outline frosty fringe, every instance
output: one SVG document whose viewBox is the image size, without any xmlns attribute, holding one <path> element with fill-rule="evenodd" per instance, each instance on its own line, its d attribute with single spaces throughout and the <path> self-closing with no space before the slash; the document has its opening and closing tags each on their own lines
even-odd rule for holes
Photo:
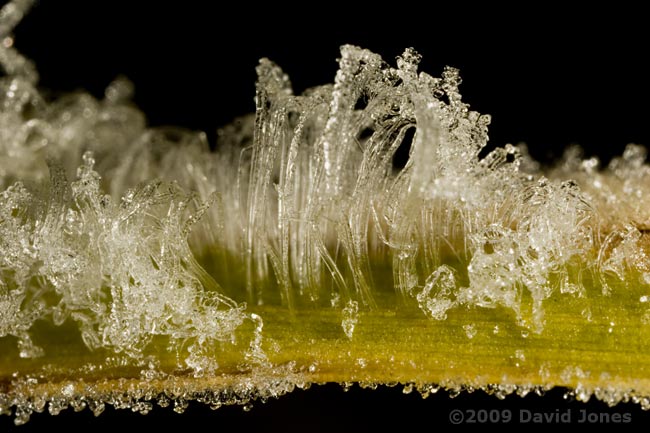
<svg viewBox="0 0 650 433">
<path fill-rule="evenodd" d="M 417 308 L 432 319 L 443 320 L 450 309 L 470 306 L 510 308 L 521 326 L 544 332 L 544 301 L 557 292 L 585 297 L 609 294 L 611 278 L 621 279 L 626 269 L 637 276 L 640 284 L 650 284 L 650 267 L 641 233 L 650 228 L 650 177 L 644 148 L 632 144 L 602 172 L 595 158 L 583 160 L 578 149 L 569 150 L 561 166 L 544 174 L 522 146 L 507 145 L 479 158 L 488 139 L 489 117 L 470 110 L 458 91 L 459 71 L 447 67 L 439 79 L 417 70 L 420 56 L 408 48 L 392 68 L 373 52 L 344 45 L 334 85 L 317 86 L 295 97 L 288 77 L 272 62 L 263 58 L 257 68 L 256 115 L 239 119 L 220 131 L 216 153 L 210 151 L 204 134 L 173 128 L 146 128 L 143 114 L 130 104 L 131 83 L 120 78 L 109 86 L 102 101 L 82 92 L 48 100 L 38 92 L 36 68 L 13 48 L 10 33 L 30 2 L 10 2 L 0 14 L 0 61 L 6 74 L 0 81 L 0 280 L 0 336 L 17 336 L 23 358 L 37 356 L 42 352 L 30 340 L 30 329 L 37 320 L 75 321 L 88 348 L 103 347 L 138 359 L 154 336 L 169 337 L 169 347 L 186 352 L 181 364 L 201 372 L 219 367 L 207 354 L 219 342 L 229 341 L 248 316 L 245 303 L 280 303 L 292 310 L 309 305 L 341 307 L 343 333 L 352 339 L 359 309 L 372 309 L 387 296 L 394 305 Z M 410 129 L 416 130 L 405 167 L 396 170 L 392 161 Z M 603 293 L 590 293 L 582 279 L 595 280 Z M 374 277 L 385 268 L 392 272 L 392 282 Z"/>
</svg>

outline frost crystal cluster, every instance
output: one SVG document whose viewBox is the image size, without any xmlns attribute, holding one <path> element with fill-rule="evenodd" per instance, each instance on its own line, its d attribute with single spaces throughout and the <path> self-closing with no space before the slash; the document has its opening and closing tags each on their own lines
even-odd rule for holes
<svg viewBox="0 0 650 433">
<path fill-rule="evenodd" d="M 363 326 L 362 312 L 402 309 L 441 322 L 456 310 L 480 307 L 477 312 L 496 309 L 524 333 L 544 333 L 546 302 L 556 294 L 581 299 L 606 296 L 628 284 L 650 285 L 650 262 L 644 233 L 650 229 L 650 167 L 645 164 L 646 149 L 632 144 L 603 171 L 595 158 L 582 159 L 579 148 L 570 149 L 560 167 L 543 174 L 522 146 L 507 145 L 480 157 L 487 142 L 490 117 L 471 110 L 459 93 L 460 78 L 457 69 L 447 67 L 439 79 L 418 70 L 419 54 L 408 48 L 393 67 L 368 50 L 344 45 L 335 81 L 294 96 L 288 76 L 267 58 L 259 63 L 255 115 L 242 118 L 221 130 L 216 152 L 211 152 L 203 134 L 172 128 L 147 128 L 143 114 L 130 104 L 131 84 L 122 78 L 111 83 L 102 101 L 82 92 L 51 99 L 38 92 L 36 68 L 14 49 L 10 32 L 31 2 L 15 0 L 0 11 L 0 62 L 5 72 L 0 84 L 0 340 L 13 344 L 24 359 L 48 355 L 33 337 L 34 328 L 74 325 L 87 351 L 104 351 L 107 362 L 150 366 L 149 379 L 168 374 L 154 368 L 174 353 L 173 369 L 197 376 L 219 372 L 221 360 L 240 353 L 244 370 L 292 377 L 291 363 L 280 369 L 267 359 L 263 307 L 272 306 L 291 312 L 324 309 L 338 313 L 339 337 L 351 341 Z M 26 416 L 39 406 L 25 406 L 0 387 L 0 409 L 18 405 Z M 472 341 L 481 335 L 473 323 L 458 327 Z M 395 167 L 395 154 L 409 145 L 406 166 Z M 294 386 L 275 382 L 273 396 Z M 523 351 L 516 351 L 517 367 L 527 359 Z M 252 387 L 271 389 L 270 382 Z"/>
</svg>

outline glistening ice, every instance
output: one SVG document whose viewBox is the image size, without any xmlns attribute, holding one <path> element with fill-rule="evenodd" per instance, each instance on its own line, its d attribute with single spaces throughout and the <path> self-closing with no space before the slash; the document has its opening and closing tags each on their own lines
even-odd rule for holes
<svg viewBox="0 0 650 433">
<path fill-rule="evenodd" d="M 146 128 L 145 115 L 131 104 L 132 84 L 121 77 L 109 85 L 101 101 L 84 92 L 49 98 L 39 89 L 36 67 L 15 49 L 11 31 L 29 7 L 30 1 L 13 1 L 0 12 L 0 63 L 6 73 L 0 82 L 0 343 L 6 356 L 0 359 L 0 413 L 13 414 L 17 423 L 25 423 L 32 412 L 58 412 L 69 406 L 101 413 L 106 404 L 143 412 L 172 403 L 180 413 L 192 399 L 217 407 L 267 399 L 313 383 L 405 384 L 427 395 L 442 386 L 453 391 L 482 389 L 500 396 L 566 386 L 583 402 L 594 396 L 609 403 L 632 400 L 650 408 L 650 311 L 648 302 L 650 279 L 650 171 L 643 146 L 631 145 L 606 167 L 572 147 L 558 166 L 543 171 L 522 146 L 507 145 L 480 156 L 488 140 L 489 116 L 472 111 L 459 92 L 459 71 L 446 67 L 439 79 L 418 70 L 419 54 L 407 48 L 393 67 L 368 50 L 344 45 L 335 81 L 294 96 L 289 77 L 270 60 L 262 59 L 257 69 L 256 112 L 221 129 L 215 152 L 210 151 L 205 135 L 176 128 Z M 394 156 L 412 138 L 405 167 L 395 167 Z"/>
</svg>

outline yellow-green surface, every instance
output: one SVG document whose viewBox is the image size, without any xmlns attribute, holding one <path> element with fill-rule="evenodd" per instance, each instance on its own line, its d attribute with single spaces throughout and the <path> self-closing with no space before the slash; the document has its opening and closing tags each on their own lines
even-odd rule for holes
<svg viewBox="0 0 650 433">
<path fill-rule="evenodd" d="M 248 308 L 264 319 L 263 348 L 273 366 L 289 366 L 288 370 L 299 374 L 307 382 L 413 383 L 479 387 L 493 384 L 531 386 L 563 386 L 593 390 L 599 388 L 650 396 L 650 330 L 645 323 L 647 304 L 639 301 L 644 291 L 618 286 L 609 297 L 597 294 L 587 297 L 556 294 L 545 302 L 546 325 L 539 335 L 517 325 L 513 312 L 505 309 L 460 308 L 450 311 L 446 320 L 437 322 L 410 308 L 381 309 L 361 312 L 352 340 L 348 339 L 341 328 L 341 312 L 337 309 L 303 309 L 291 313 L 281 307 L 258 307 Z M 46 356 L 33 360 L 19 359 L 13 338 L 0 339 L 0 377 L 4 392 L 12 391 L 12 373 L 37 377 L 43 389 L 57 389 L 61 383 L 82 380 L 85 384 L 100 383 L 107 389 L 126 386 L 122 379 L 140 380 L 142 367 L 130 367 L 131 363 L 105 351 L 90 352 L 82 343 L 74 326 L 69 324 L 57 328 L 42 324 L 34 330 L 34 341 L 45 349 Z M 159 370 L 170 372 L 197 390 L 243 383 L 252 374 L 243 354 L 250 339 L 250 325 L 245 325 L 238 344 L 227 344 L 216 354 L 220 367 L 213 377 L 194 378 L 186 372 L 173 370 L 178 361 L 174 352 L 152 349 L 161 362 Z M 155 387 L 165 388 L 165 380 L 150 382 Z"/>
</svg>

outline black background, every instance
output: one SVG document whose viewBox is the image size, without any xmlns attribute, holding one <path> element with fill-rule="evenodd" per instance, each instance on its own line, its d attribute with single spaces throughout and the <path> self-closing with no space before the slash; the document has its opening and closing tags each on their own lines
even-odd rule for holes
<svg viewBox="0 0 650 433">
<path fill-rule="evenodd" d="M 358 44 L 381 54 L 392 63 L 405 47 L 414 46 L 423 56 L 422 69 L 437 77 L 445 64 L 460 68 L 464 80 L 461 91 L 474 110 L 493 115 L 490 146 L 525 141 L 535 157 L 549 163 L 570 143 L 582 144 L 588 154 L 600 155 L 604 160 L 621 153 L 627 142 L 650 144 L 647 116 L 650 88 L 647 61 L 647 35 L 641 11 L 585 10 L 570 12 L 564 9 L 498 10 L 473 10 L 469 3 L 452 12 L 434 4 L 426 11 L 412 2 L 397 2 L 391 7 L 370 6 L 352 11 L 350 5 L 329 3 L 295 6 L 276 1 L 262 8 L 247 2 L 237 2 L 218 7 L 210 1 L 156 2 L 42 0 L 16 31 L 16 45 L 39 65 L 42 86 L 56 92 L 85 88 L 98 96 L 115 76 L 123 73 L 136 84 L 135 102 L 147 113 L 150 125 L 178 125 L 207 132 L 212 142 L 217 128 L 237 116 L 252 111 L 256 61 L 265 55 L 281 65 L 291 77 L 296 92 L 333 80 L 340 44 Z M 167 409 L 156 409 L 147 417 L 113 409 L 96 419 L 87 411 L 77 414 L 67 411 L 56 417 L 37 415 L 22 431 L 39 431 L 59 427 L 82 430 L 102 426 L 142 428 L 146 426 L 204 428 L 212 432 L 235 426 L 272 431 L 366 431 L 380 427 L 423 428 L 428 432 L 447 425 L 451 409 L 574 410 L 616 413 L 632 412 L 634 424 L 650 420 L 650 416 L 635 405 L 621 405 L 612 410 L 597 402 L 585 404 L 564 400 L 562 389 L 540 397 L 497 399 L 479 392 L 450 399 L 443 391 L 424 401 L 416 394 L 402 395 L 401 388 L 381 388 L 375 391 L 354 388 L 345 394 L 338 386 L 330 385 L 297 392 L 266 404 L 256 404 L 248 414 L 240 408 L 224 408 L 214 412 L 193 404 L 182 417 Z M 11 424 L 10 417 L 0 417 L 0 432 Z"/>
<path fill-rule="evenodd" d="M 491 146 L 525 141 L 536 158 L 548 161 L 558 156 L 567 145 L 577 143 L 605 159 L 621 153 L 626 143 L 650 144 L 647 116 L 650 91 L 648 56 L 648 35 L 641 11 L 627 10 L 621 13 L 610 7 L 599 10 L 596 6 L 577 11 L 531 7 L 526 13 L 512 8 L 476 10 L 466 4 L 450 11 L 435 3 L 426 11 L 409 2 L 397 2 L 392 6 L 372 6 L 352 8 L 351 4 L 326 3 L 295 8 L 281 2 L 266 2 L 262 8 L 240 0 L 217 7 L 216 2 L 96 0 L 92 1 L 42 0 L 17 30 L 17 46 L 37 62 L 44 87 L 56 90 L 88 89 L 97 96 L 118 73 L 128 76 L 136 85 L 135 102 L 147 113 L 151 125 L 174 124 L 205 131 L 213 139 L 216 128 L 229 122 L 233 117 L 253 111 L 255 67 L 259 58 L 268 57 L 286 69 L 298 93 L 311 86 L 333 81 L 340 44 L 349 43 L 369 48 L 391 63 L 407 47 L 415 47 L 424 57 L 420 68 L 438 77 L 444 65 L 459 67 L 464 81 L 460 90 L 475 111 L 492 114 Z"/>
<path fill-rule="evenodd" d="M 647 425 L 650 415 L 631 403 L 619 405 L 612 409 L 600 402 L 591 401 L 586 404 L 564 399 L 564 390 L 554 389 L 543 396 L 529 395 L 524 398 L 509 396 L 503 401 L 479 391 L 471 394 L 464 393 L 453 399 L 442 391 L 423 400 L 416 391 L 404 396 L 401 387 L 364 390 L 355 386 L 345 393 L 339 385 L 314 386 L 306 391 L 299 390 L 264 404 L 258 403 L 247 413 L 240 407 L 223 407 L 215 411 L 196 403 L 190 405 L 184 414 L 180 415 L 173 412 L 171 408 L 155 408 L 148 416 L 110 408 L 96 418 L 89 410 L 76 413 L 69 409 L 54 417 L 48 414 L 34 414 L 29 423 L 14 430 L 22 432 L 59 431 L 89 431 L 99 428 L 114 432 L 130 431 L 141 432 L 161 428 L 165 431 L 186 433 L 199 430 L 206 433 L 227 431 L 294 432 L 339 432 L 418 431 L 425 432 L 446 431 L 458 426 L 449 422 L 451 411 L 460 410 L 468 420 L 471 411 L 483 410 L 495 417 L 505 416 L 504 411 L 510 411 L 513 421 L 496 426 L 514 425 L 535 426 L 532 422 L 519 423 L 520 417 L 527 420 L 527 413 L 563 414 L 570 410 L 572 423 L 590 428 L 595 424 L 579 424 L 582 409 L 597 416 L 604 414 L 612 419 L 615 414 L 622 419 L 629 418 L 629 423 L 610 423 L 605 428 L 618 429 L 622 427 Z M 483 423 L 463 423 L 459 426 L 485 430 L 487 426 Z M 0 419 L 0 432 L 6 426 L 11 429 L 11 420 L 3 415 Z M 543 423 L 543 428 L 554 427 Z"/>
</svg>

